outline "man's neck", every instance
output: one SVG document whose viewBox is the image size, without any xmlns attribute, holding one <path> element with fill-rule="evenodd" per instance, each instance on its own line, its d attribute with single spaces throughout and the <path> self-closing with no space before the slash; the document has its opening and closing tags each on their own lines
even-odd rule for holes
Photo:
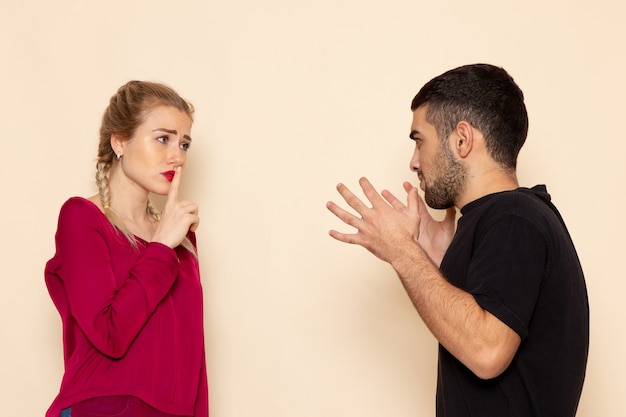
<svg viewBox="0 0 626 417">
<path fill-rule="evenodd" d="M 520 187 L 515 170 L 507 170 L 501 167 L 495 167 L 495 168 L 483 170 L 475 174 L 470 174 L 464 190 L 456 201 L 457 208 L 461 209 L 467 204 L 478 199 L 490 194 L 506 191 L 514 190 Z"/>
</svg>

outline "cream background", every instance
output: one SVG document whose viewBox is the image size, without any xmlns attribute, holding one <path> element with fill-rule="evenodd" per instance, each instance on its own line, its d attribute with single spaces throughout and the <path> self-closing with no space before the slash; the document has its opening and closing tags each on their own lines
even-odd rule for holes
<svg viewBox="0 0 626 417">
<path fill-rule="evenodd" d="M 212 2 L 200 1 L 32 1 L 0 0 L 0 108 L 3 150 L 0 177 L 3 181 L 0 226 L 2 231 L 0 313 L 0 414 L 41 417 L 57 392 L 62 373 L 61 322 L 48 296 L 41 272 L 53 249 L 58 207 L 71 195 L 92 195 L 97 131 L 102 112 L 117 87 L 132 78 L 168 82 L 197 107 L 194 142 L 184 180 L 184 195 L 200 203 L 202 220 L 198 235 L 205 292 L 207 345 L 212 417 L 342 416 L 433 416 L 437 345 L 413 309 L 391 268 L 360 248 L 341 244 L 326 236 L 329 228 L 343 228 L 324 207 L 326 200 L 339 200 L 333 186 L 341 180 L 354 189 L 360 176 L 367 175 L 379 189 L 385 186 L 402 196 L 401 182 L 414 179 L 407 166 L 413 145 L 407 139 L 411 117 L 409 102 L 422 84 L 443 71 L 466 63 L 489 62 L 506 67 L 524 90 L 531 122 L 529 137 L 518 164 L 522 185 L 545 183 L 569 225 L 585 269 L 592 310 L 592 338 L 588 374 L 578 416 L 623 416 L 623 379 L 625 371 L 624 300 L 624 181 L 626 69 L 624 7 L 618 0 L 578 1 L 430 1 L 285 0 Z"/>
</svg>

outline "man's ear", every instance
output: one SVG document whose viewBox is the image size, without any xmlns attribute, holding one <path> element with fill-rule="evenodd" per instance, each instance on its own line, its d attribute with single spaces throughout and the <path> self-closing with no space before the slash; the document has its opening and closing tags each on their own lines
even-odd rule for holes
<svg viewBox="0 0 626 417">
<path fill-rule="evenodd" d="M 457 154 L 462 158 L 466 158 L 470 153 L 474 145 L 475 134 L 475 130 L 469 122 L 465 121 L 460 121 L 457 125 L 455 131 L 455 142 L 453 145 L 456 150 Z"/>
</svg>

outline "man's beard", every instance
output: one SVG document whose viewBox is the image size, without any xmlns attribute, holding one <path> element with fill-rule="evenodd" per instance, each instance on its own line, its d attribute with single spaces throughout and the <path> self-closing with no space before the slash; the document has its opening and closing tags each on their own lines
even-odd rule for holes
<svg viewBox="0 0 626 417">
<path fill-rule="evenodd" d="M 436 170 L 441 174 L 436 177 L 431 185 L 426 185 L 425 190 L 425 201 L 427 205 L 434 209 L 446 209 L 455 205 L 458 197 L 464 188 L 467 176 L 466 168 L 460 162 L 456 161 L 450 149 L 445 144 L 441 144 L 441 151 L 437 156 L 435 162 Z"/>
</svg>

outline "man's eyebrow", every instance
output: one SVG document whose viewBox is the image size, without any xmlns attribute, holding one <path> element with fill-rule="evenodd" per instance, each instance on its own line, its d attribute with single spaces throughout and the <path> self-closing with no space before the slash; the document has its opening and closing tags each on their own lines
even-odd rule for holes
<svg viewBox="0 0 626 417">
<path fill-rule="evenodd" d="M 157 132 L 162 131 L 167 133 L 176 135 L 178 134 L 177 130 L 175 130 L 164 128 L 156 128 L 158 129 L 154 129 L 153 132 Z M 190 141 L 192 141 L 191 137 L 190 136 L 185 134 L 183 137 Z"/>
</svg>

